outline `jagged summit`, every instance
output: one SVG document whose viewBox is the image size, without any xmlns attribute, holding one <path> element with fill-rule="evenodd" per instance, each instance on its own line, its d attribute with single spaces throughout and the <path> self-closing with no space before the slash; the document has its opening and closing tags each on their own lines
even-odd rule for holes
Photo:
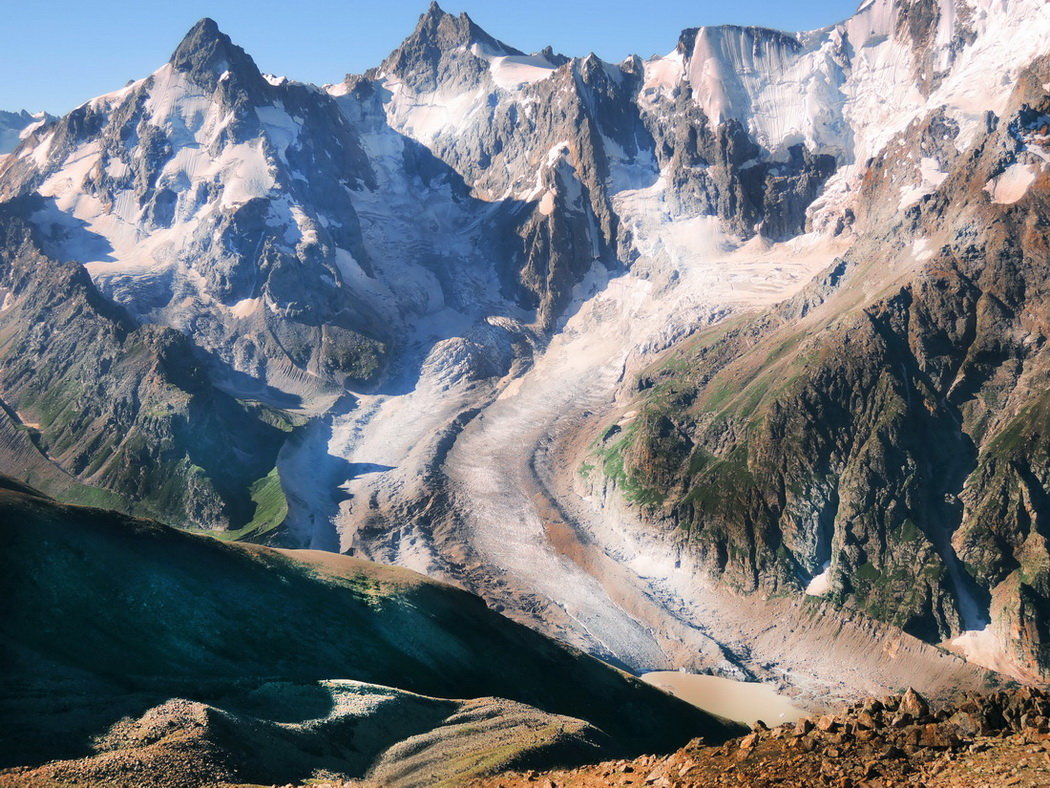
<svg viewBox="0 0 1050 788">
<path fill-rule="evenodd" d="M 452 44 L 487 43 L 505 50 L 510 54 L 522 54 L 521 52 L 497 40 L 476 24 L 465 11 L 456 16 L 443 10 L 437 2 L 432 2 L 425 13 L 421 15 L 413 36 L 420 33 L 434 35 Z"/>
<path fill-rule="evenodd" d="M 557 66 L 563 65 L 571 60 L 570 57 L 562 53 L 555 51 L 551 45 L 547 45 L 536 54 L 540 57 L 544 58 L 549 61 L 552 65 Z"/>
<path fill-rule="evenodd" d="M 222 32 L 214 19 L 204 17 L 190 29 L 173 53 L 169 62 L 174 69 L 185 74 L 204 89 L 214 90 L 220 81 L 228 80 L 233 88 L 238 88 L 252 93 L 261 90 L 264 80 L 253 59 L 240 47 L 233 43 L 229 36 Z"/>
<path fill-rule="evenodd" d="M 438 86 L 448 87 L 450 83 L 468 82 L 485 68 L 484 62 L 477 57 L 478 52 L 498 56 L 523 56 L 523 52 L 495 38 L 480 27 L 464 12 L 456 16 L 445 11 L 434 1 L 420 18 L 414 30 L 405 40 L 384 62 L 380 70 L 387 74 L 396 76 L 414 90 L 419 92 L 436 90 Z"/>
</svg>

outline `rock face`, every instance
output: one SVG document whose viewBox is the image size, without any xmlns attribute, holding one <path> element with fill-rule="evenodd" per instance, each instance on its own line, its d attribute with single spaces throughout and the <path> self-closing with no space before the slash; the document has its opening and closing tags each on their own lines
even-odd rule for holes
<svg viewBox="0 0 1050 788">
<path fill-rule="evenodd" d="M 1048 194 L 1042 159 L 1050 152 L 1036 128 L 1050 113 L 1046 89 L 1048 61 L 1041 58 L 1022 74 L 1001 120 L 954 158 L 938 189 L 890 221 L 871 215 L 862 220 L 872 228 L 823 278 L 780 307 L 678 353 L 675 362 L 650 378 L 653 387 L 625 464 L 644 488 L 670 492 L 656 511 L 683 526 L 709 566 L 743 589 L 803 589 L 830 561 L 828 594 L 934 642 L 991 625 L 1009 661 L 1035 672 L 1049 668 L 1044 636 L 1034 623 L 1050 614 L 1046 585 L 1047 545 L 1039 524 L 1046 517 L 1042 391 L 1049 366 L 1043 350 L 1046 262 Z M 871 167 L 874 174 L 898 167 L 901 155 L 925 154 L 933 123 L 910 126 Z M 998 193 L 1005 174 L 1030 167 L 1039 174 L 1019 192 Z M 888 179 L 870 176 L 860 205 L 885 206 Z"/>
</svg>

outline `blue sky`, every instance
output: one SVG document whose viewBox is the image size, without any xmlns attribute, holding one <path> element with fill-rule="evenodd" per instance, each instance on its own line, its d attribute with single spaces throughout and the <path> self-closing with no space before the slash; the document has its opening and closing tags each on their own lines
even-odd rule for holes
<svg viewBox="0 0 1050 788">
<path fill-rule="evenodd" d="M 339 81 L 346 72 L 360 72 L 380 62 L 411 30 L 430 0 L 189 0 L 178 2 L 154 0 L 33 0 L 4 3 L 0 36 L 0 109 L 42 109 L 61 114 L 91 97 L 119 88 L 129 80 L 143 77 L 164 63 L 185 32 L 200 17 L 209 16 L 256 60 L 262 70 L 316 83 Z M 724 23 L 761 25 L 791 30 L 806 30 L 828 25 L 851 15 L 857 0 L 808 0 L 802 3 L 757 0 L 443 0 L 442 7 L 453 14 L 465 11 L 492 35 L 526 51 L 536 51 L 548 43 L 568 55 L 584 55 L 593 50 L 606 60 L 617 61 L 634 52 L 643 56 L 671 51 L 682 28 Z"/>
</svg>

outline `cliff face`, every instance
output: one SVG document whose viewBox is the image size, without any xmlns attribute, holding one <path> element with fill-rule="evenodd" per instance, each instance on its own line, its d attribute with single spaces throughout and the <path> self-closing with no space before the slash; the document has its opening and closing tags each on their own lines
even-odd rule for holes
<svg viewBox="0 0 1050 788">
<path fill-rule="evenodd" d="M 1047 589 L 1046 385 L 1050 362 L 1046 352 L 1048 191 L 1045 126 L 1050 106 L 1043 87 L 1049 72 L 1044 58 L 1023 74 L 997 127 L 959 154 L 938 188 L 892 220 L 863 217 L 868 230 L 843 258 L 797 296 L 764 314 L 704 333 L 644 375 L 643 411 L 621 451 L 627 478 L 651 495 L 640 498 L 657 517 L 669 518 L 688 531 L 691 544 L 710 569 L 744 590 L 802 591 L 819 575 L 814 589 L 933 642 L 977 631 L 992 634 L 1009 661 L 1037 672 L 1050 669 L 1043 623 L 1050 611 Z M 859 204 L 878 205 L 892 170 L 927 145 L 929 124 L 913 124 L 874 165 Z"/>
</svg>

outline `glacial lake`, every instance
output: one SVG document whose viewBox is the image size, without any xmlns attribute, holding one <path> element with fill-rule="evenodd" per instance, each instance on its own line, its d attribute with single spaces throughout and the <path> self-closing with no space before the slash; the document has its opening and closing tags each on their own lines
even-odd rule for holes
<svg viewBox="0 0 1050 788">
<path fill-rule="evenodd" d="M 743 682 L 715 676 L 695 674 L 673 671 L 658 671 L 643 674 L 640 679 L 704 710 L 749 725 L 760 719 L 770 727 L 809 716 L 807 712 L 793 705 L 790 699 L 779 694 L 770 685 L 754 682 Z"/>
</svg>

